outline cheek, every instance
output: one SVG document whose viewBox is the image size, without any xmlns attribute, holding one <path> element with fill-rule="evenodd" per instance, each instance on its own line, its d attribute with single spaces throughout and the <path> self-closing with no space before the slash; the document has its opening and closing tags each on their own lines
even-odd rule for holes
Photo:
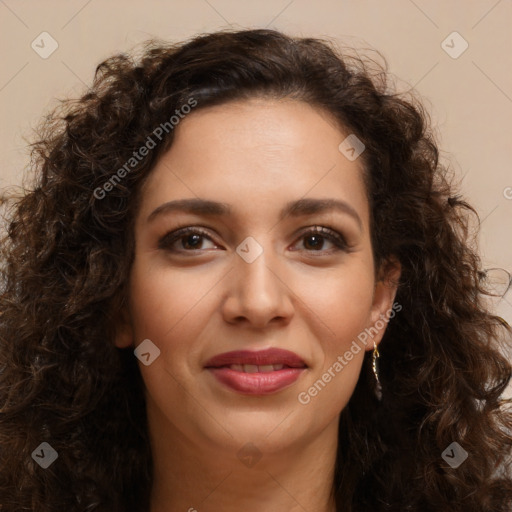
<svg viewBox="0 0 512 512">
<path fill-rule="evenodd" d="M 192 338 L 196 330 L 200 330 L 200 318 L 208 319 L 208 313 L 202 311 L 206 302 L 202 301 L 218 280 L 213 278 L 206 269 L 203 275 L 198 275 L 197 269 L 173 269 L 172 272 L 156 265 L 148 265 L 142 256 L 132 267 L 130 283 L 130 309 L 136 344 L 146 338 L 150 339 L 162 350 L 168 345 L 170 339 L 181 340 L 183 333 L 188 333 L 182 343 L 188 342 L 187 338 Z"/>
<path fill-rule="evenodd" d="M 307 307 L 318 319 L 324 325 L 327 336 L 322 336 L 321 340 L 326 356 L 335 352 L 345 351 L 355 337 L 367 327 L 370 319 L 373 295 L 373 282 L 372 275 L 364 265 L 347 265 L 321 277 L 296 279 L 294 290 Z"/>
<path fill-rule="evenodd" d="M 147 338 L 159 349 L 160 353 L 153 363 L 147 366 L 138 364 L 149 396 L 169 412 L 184 407 L 183 398 L 183 383 L 190 381 L 197 369 L 189 363 L 200 360 L 200 346 L 193 341 L 201 338 L 204 328 L 202 318 L 206 322 L 211 316 L 211 304 L 208 304 L 208 293 L 219 279 L 215 279 L 207 272 L 201 277 L 197 275 L 182 269 L 165 269 L 156 265 L 149 265 L 142 257 L 133 265 L 130 282 L 130 308 L 132 327 L 136 346 Z"/>
<path fill-rule="evenodd" d="M 316 288 L 305 282 L 300 292 L 309 309 L 321 320 L 318 324 L 328 328 L 320 328 L 316 337 L 319 344 L 321 359 L 317 360 L 318 364 L 305 385 L 299 391 L 298 400 L 309 412 L 333 418 L 347 405 L 357 383 L 365 353 L 366 344 L 359 337 L 369 325 L 373 293 L 373 277 L 365 265 L 346 266 L 327 278 L 318 280 Z"/>
<path fill-rule="evenodd" d="M 360 373 L 364 351 L 363 350 L 345 365 L 338 361 L 336 365 L 331 362 L 315 375 L 307 385 L 300 389 L 297 395 L 297 400 L 301 407 L 303 418 L 309 417 L 314 418 L 322 418 L 322 423 L 329 422 L 339 415 L 349 402 L 357 383 Z"/>
</svg>

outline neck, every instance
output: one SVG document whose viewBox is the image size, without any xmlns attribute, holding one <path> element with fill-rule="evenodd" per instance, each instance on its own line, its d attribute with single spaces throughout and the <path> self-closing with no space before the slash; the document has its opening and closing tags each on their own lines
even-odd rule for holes
<svg viewBox="0 0 512 512">
<path fill-rule="evenodd" d="M 178 431 L 171 423 L 150 416 L 159 414 L 149 407 L 148 412 L 150 436 L 153 454 L 154 476 L 150 499 L 150 512 L 204 512 L 221 510 L 225 512 L 261 512 L 263 504 L 266 510 L 277 510 L 289 512 L 337 512 L 332 492 L 336 455 L 338 428 L 338 417 L 323 431 L 308 441 L 302 441 L 300 445 L 290 446 L 278 450 L 265 439 L 253 444 L 241 443 L 236 446 L 217 446 L 209 442 L 200 443 L 188 434 Z"/>
</svg>

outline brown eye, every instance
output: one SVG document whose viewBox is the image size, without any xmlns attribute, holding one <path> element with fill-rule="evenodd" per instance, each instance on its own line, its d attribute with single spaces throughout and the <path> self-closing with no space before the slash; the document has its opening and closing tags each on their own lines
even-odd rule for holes
<svg viewBox="0 0 512 512">
<path fill-rule="evenodd" d="M 309 252 L 326 252 L 323 248 L 326 239 L 336 247 L 335 251 L 340 250 L 348 251 L 348 245 L 342 235 L 333 230 L 321 226 L 317 226 L 303 233 L 301 237 L 304 241 L 305 250 Z"/>
<path fill-rule="evenodd" d="M 210 236 L 204 231 L 197 228 L 187 227 L 167 234 L 159 241 L 158 246 L 161 249 L 172 252 L 189 252 L 195 250 L 200 250 L 204 249 L 202 246 L 205 239 L 212 241 Z M 176 242 L 180 242 L 177 245 Z"/>
<path fill-rule="evenodd" d="M 215 245 L 212 239 L 207 232 L 199 228 L 189 227 L 185 227 L 169 233 L 159 240 L 158 248 L 170 252 L 179 253 L 207 250 L 203 246 L 206 240 L 210 241 Z M 302 234 L 301 238 L 304 242 L 304 249 L 299 249 L 311 253 L 318 253 L 321 255 L 339 251 L 348 251 L 349 247 L 344 237 L 334 230 L 320 226 L 316 226 Z M 327 249 L 324 248 L 326 241 L 332 243 L 335 248 Z"/>
</svg>

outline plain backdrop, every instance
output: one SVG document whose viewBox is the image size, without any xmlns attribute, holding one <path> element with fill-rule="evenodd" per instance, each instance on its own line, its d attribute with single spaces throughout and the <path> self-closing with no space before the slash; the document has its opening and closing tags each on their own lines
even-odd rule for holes
<svg viewBox="0 0 512 512">
<path fill-rule="evenodd" d="M 443 163 L 450 165 L 459 178 L 461 194 L 477 209 L 482 221 L 479 237 L 479 250 L 485 267 L 512 270 L 511 220 L 512 216 L 512 142 L 511 138 L 512 102 L 512 2 L 508 0 L 386 0 L 259 0 L 128 1 L 124 0 L 0 0 L 0 43 L 2 51 L 0 70 L 0 188 L 21 184 L 28 161 L 27 139 L 32 139 L 32 130 L 47 111 L 57 104 L 57 98 L 78 97 L 91 83 L 97 63 L 115 52 L 128 51 L 151 36 L 177 42 L 197 34 L 225 28 L 276 28 L 292 35 L 324 37 L 363 51 L 367 48 L 379 50 L 385 57 L 400 90 L 412 89 L 421 95 L 432 117 Z M 502 298 L 491 301 L 496 312 L 512 325 L 512 294 L 511 290 Z"/>
</svg>

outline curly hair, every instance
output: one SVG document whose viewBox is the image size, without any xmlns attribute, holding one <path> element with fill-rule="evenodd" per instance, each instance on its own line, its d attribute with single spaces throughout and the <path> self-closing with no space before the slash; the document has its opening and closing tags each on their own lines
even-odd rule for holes
<svg viewBox="0 0 512 512">
<path fill-rule="evenodd" d="M 142 186 L 160 156 L 172 146 L 173 133 L 168 118 L 194 97 L 198 108 L 257 96 L 298 99 L 326 112 L 364 143 L 364 179 L 371 211 L 371 238 L 376 270 L 395 256 L 403 268 L 395 300 L 403 307 L 388 326 L 380 346 L 381 402 L 375 396 L 368 351 L 355 391 L 340 417 L 336 471 L 333 486 L 338 511 L 509 512 L 512 502 L 510 401 L 503 398 L 512 370 L 501 349 L 509 347 L 511 328 L 486 308 L 483 295 L 489 295 L 469 222 L 479 214 L 457 192 L 448 166 L 441 164 L 428 112 L 412 92 L 399 93 L 391 85 L 387 65 L 340 49 L 327 39 L 291 37 L 277 31 L 260 29 L 204 33 L 179 44 L 151 40 L 137 53 L 113 55 L 97 67 L 92 87 L 78 100 L 65 100 L 44 120 L 32 148 L 33 183 L 20 194 L 2 194 L 5 223 L 1 249 L 0 338 L 0 508 L 3 512 L 94 511 L 101 512 L 147 511 L 153 473 L 142 380 L 133 350 L 114 347 L 116 324 L 127 297 L 127 285 L 134 252 L 133 225 Z M 167 126 L 151 151 L 123 174 L 119 171 L 159 126 Z M 42 471 L 32 454 L 45 441 L 58 453 L 58 461 Z M 457 469 L 443 460 L 442 452 L 455 441 L 469 454 Z"/>
</svg>

